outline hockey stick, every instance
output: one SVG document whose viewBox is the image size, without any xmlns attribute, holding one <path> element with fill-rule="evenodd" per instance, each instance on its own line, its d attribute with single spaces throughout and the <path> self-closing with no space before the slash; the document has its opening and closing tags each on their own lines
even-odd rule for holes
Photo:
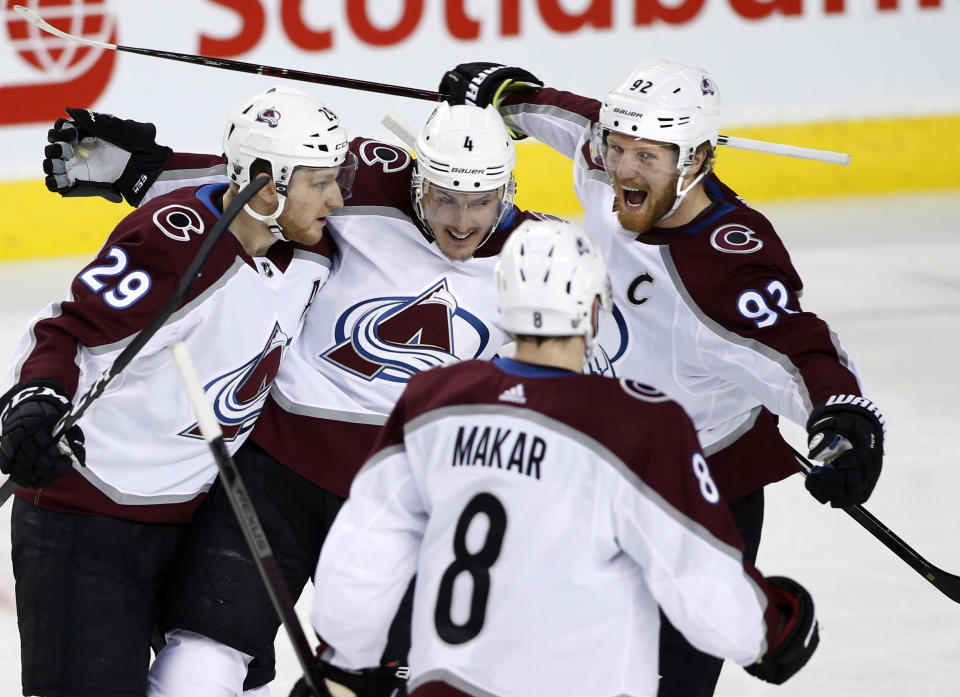
<svg viewBox="0 0 960 697">
<path fill-rule="evenodd" d="M 960 603 L 960 577 L 949 573 L 933 565 L 920 555 L 914 549 L 868 511 L 862 505 L 857 504 L 843 509 L 852 518 L 947 597 L 955 602 Z M 791 447 L 796 459 L 800 465 L 804 476 L 808 476 L 813 466 L 804 456 Z"/>
<path fill-rule="evenodd" d="M 53 439 L 59 439 L 76 424 L 89 407 L 105 390 L 118 374 L 126 368 L 133 359 L 169 318 L 185 301 L 217 243 L 234 219 L 250 199 L 270 181 L 269 177 L 257 177 L 236 195 L 213 226 L 173 293 L 162 308 L 144 329 L 140 331 L 132 341 L 58 422 L 53 431 Z M 0 506 L 2 506 L 18 486 L 11 478 L 0 487 Z M 69 454 L 77 468 L 80 464 L 67 447 L 64 453 Z"/>
<path fill-rule="evenodd" d="M 218 467 L 222 484 L 251 551 L 271 601 L 295 650 L 308 686 L 315 695 L 321 695 L 312 679 L 313 670 L 316 666 L 315 653 L 311 648 L 295 612 L 294 603 L 239 472 L 224 442 L 221 429 L 184 343 L 178 341 L 170 349 L 202 434 L 209 446 Z"/>
<path fill-rule="evenodd" d="M 44 31 L 66 40 L 97 48 L 126 52 L 235 71 L 380 93 L 437 102 L 448 99 L 444 93 L 407 87 L 250 63 L 228 59 L 112 44 L 89 39 L 67 33 L 54 27 L 30 10 L 20 5 L 15 5 L 13 9 L 28 21 Z M 850 165 L 849 154 L 720 135 L 717 144 L 734 148 L 844 165 Z"/>
<path fill-rule="evenodd" d="M 289 69 L 251 63 L 227 59 L 119 45 L 92 40 L 67 33 L 54 27 L 30 10 L 20 5 L 15 5 L 13 9 L 28 21 L 44 31 L 67 40 L 98 48 L 138 54 L 235 71 L 289 79 L 300 81 L 382 93 L 430 101 L 442 101 L 445 97 L 441 93 L 418 89 Z"/>
</svg>

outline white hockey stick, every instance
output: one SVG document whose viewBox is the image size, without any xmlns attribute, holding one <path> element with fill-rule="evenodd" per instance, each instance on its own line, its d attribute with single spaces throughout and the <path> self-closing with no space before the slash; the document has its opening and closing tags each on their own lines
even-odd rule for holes
<svg viewBox="0 0 960 697">
<path fill-rule="evenodd" d="M 417 134 L 416 130 L 411 127 L 405 120 L 394 112 L 389 112 L 381 119 L 381 124 L 397 136 L 409 149 L 414 150 Z"/>
<path fill-rule="evenodd" d="M 723 135 L 718 137 L 718 145 L 739 149 L 764 153 L 844 165 L 850 165 L 851 158 L 849 154 L 790 145 L 780 144 L 769 142 Z"/>
<path fill-rule="evenodd" d="M 70 34 L 54 27 L 30 10 L 20 5 L 15 5 L 13 9 L 28 21 L 44 31 L 64 39 L 97 48 L 127 52 L 236 71 L 307 82 L 375 92 L 431 101 L 445 101 L 449 95 L 438 92 L 322 74 L 219 58 L 119 45 L 97 41 Z M 734 148 L 837 164 L 850 165 L 849 154 L 720 135 L 718 144 Z"/>
</svg>

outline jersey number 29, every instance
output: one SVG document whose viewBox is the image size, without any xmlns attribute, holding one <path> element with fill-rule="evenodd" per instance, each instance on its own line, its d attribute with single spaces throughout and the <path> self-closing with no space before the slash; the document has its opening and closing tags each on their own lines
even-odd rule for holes
<svg viewBox="0 0 960 697">
<path fill-rule="evenodd" d="M 490 493 L 482 492 L 471 499 L 459 518 L 453 539 L 454 560 L 446 569 L 441 579 L 435 613 L 435 627 L 440 638 L 450 644 L 462 644 L 476 637 L 483 628 L 490 587 L 490 569 L 500 555 L 507 522 L 506 512 L 500 500 Z M 454 586 L 457 577 L 464 572 L 470 574 L 473 583 L 469 616 L 465 624 L 456 624 L 451 615 Z M 488 519 L 489 525 L 483 545 L 476 553 L 468 552 L 466 545 L 466 536 L 473 519 L 482 512 Z"/>
</svg>

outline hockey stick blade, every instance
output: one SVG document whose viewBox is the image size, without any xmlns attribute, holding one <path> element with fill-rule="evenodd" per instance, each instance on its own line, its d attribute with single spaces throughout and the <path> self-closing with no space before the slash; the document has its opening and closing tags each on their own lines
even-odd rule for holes
<svg viewBox="0 0 960 697">
<path fill-rule="evenodd" d="M 315 654 L 311 648 L 295 612 L 294 604 L 286 584 L 239 472 L 223 440 L 222 431 L 205 393 L 186 346 L 183 342 L 176 342 L 170 349 L 177 369 L 198 422 L 198 426 L 214 457 L 220 474 L 221 482 L 246 539 L 271 601 L 285 629 L 298 657 L 308 685 L 316 696 L 321 694 L 312 680 L 312 670 L 316 665 Z"/>
<path fill-rule="evenodd" d="M 960 576 L 949 573 L 933 565 L 896 534 L 861 505 L 857 504 L 843 509 L 844 511 L 883 544 L 948 598 L 960 604 Z M 814 465 L 792 447 L 791 449 L 802 469 L 804 477 L 808 476 Z"/>
<path fill-rule="evenodd" d="M 28 21 L 44 31 L 60 38 L 93 47 L 132 53 L 182 62 L 235 71 L 306 82 L 381 93 L 430 101 L 441 101 L 446 97 L 442 93 L 431 91 L 309 72 L 228 59 L 112 44 L 93 40 L 67 33 L 52 26 L 28 8 L 16 4 L 13 9 Z"/>
<path fill-rule="evenodd" d="M 63 416 L 53 430 L 53 438 L 59 439 L 76 424 L 92 403 L 100 396 L 119 373 L 125 369 L 133 359 L 169 318 L 185 301 L 217 243 L 247 202 L 271 180 L 263 175 L 255 179 L 237 194 L 211 229 L 185 272 L 173 294 L 145 328 L 138 333 L 128 345 L 80 398 L 75 401 L 70 411 Z M 0 506 L 2 506 L 18 485 L 9 478 L 0 488 Z"/>
</svg>

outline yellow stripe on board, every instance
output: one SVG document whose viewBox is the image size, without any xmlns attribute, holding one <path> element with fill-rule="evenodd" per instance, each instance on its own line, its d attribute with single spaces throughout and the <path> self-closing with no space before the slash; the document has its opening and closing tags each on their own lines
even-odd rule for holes
<svg viewBox="0 0 960 697">
<path fill-rule="evenodd" d="M 851 165 L 844 166 L 752 152 L 726 147 L 718 148 L 716 171 L 723 180 L 749 202 L 938 190 L 960 189 L 959 147 L 956 135 L 960 130 L 959 116 L 892 119 L 744 128 L 724 127 L 721 131 L 727 135 L 851 154 Z M 574 217 L 582 216 L 582 211 L 572 193 L 572 169 L 570 161 L 541 144 L 524 141 L 518 144 L 518 203 L 521 207 Z"/>
<path fill-rule="evenodd" d="M 100 198 L 63 198 L 47 190 L 43 180 L 30 181 L 0 182 L 0 210 L 4 219 L 0 231 L 0 260 L 52 257 L 80 254 L 92 254 L 98 250 L 107 236 L 121 219 L 134 209 L 125 203 L 114 204 Z"/>
<path fill-rule="evenodd" d="M 956 135 L 960 130 L 960 115 L 950 116 L 821 123 L 799 125 L 739 128 L 733 126 L 722 128 L 727 135 L 849 153 L 853 157 L 850 167 L 751 152 L 724 147 L 718 151 L 717 172 L 725 182 L 751 203 L 775 200 L 956 189 L 960 189 L 960 147 Z M 3 213 L 3 224 L 0 230 L 0 260 L 94 253 L 119 220 L 132 209 L 125 204 L 112 204 L 96 197 L 64 199 L 47 191 L 42 181 L 0 182 L 0 209 Z M 518 203 L 521 207 L 569 217 L 583 216 L 572 190 L 572 162 L 541 144 L 525 141 L 518 144 Z"/>
</svg>

